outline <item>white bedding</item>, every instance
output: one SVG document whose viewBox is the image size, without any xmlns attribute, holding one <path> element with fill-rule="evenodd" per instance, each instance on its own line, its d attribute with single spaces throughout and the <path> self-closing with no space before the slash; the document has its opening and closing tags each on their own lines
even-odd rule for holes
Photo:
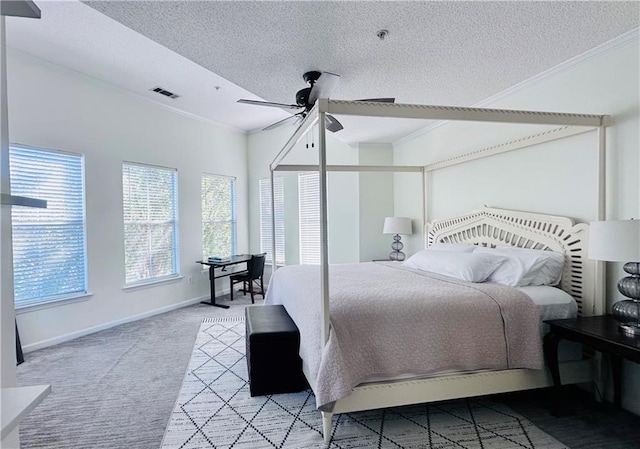
<svg viewBox="0 0 640 449">
<path fill-rule="evenodd" d="M 381 376 L 394 377 L 406 373 L 434 374 L 445 371 L 472 371 L 480 369 L 542 368 L 542 359 L 537 308 L 526 295 L 516 289 L 495 284 L 475 284 L 404 268 L 394 264 L 361 263 L 330 266 L 331 328 L 328 344 L 323 348 L 320 341 L 320 279 L 318 266 L 289 266 L 277 271 L 272 278 L 265 299 L 265 304 L 283 304 L 300 329 L 301 337 L 300 354 L 309 368 L 318 406 L 331 409 L 331 402 L 348 395 L 353 386 Z"/>
<path fill-rule="evenodd" d="M 537 306 L 541 322 L 545 320 L 575 318 L 577 314 L 578 309 L 576 301 L 569 294 L 557 287 L 545 286 L 526 286 L 517 288 L 528 295 Z"/>
</svg>

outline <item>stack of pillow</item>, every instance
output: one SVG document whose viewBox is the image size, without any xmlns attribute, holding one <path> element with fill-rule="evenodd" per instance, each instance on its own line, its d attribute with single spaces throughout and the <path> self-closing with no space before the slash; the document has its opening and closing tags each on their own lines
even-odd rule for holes
<svg viewBox="0 0 640 449">
<path fill-rule="evenodd" d="M 521 287 L 531 285 L 549 285 L 554 286 L 560 283 L 564 266 L 564 254 L 551 251 L 512 247 L 502 247 L 490 248 L 472 245 L 439 243 L 434 243 L 430 247 L 415 254 L 402 264 L 406 267 L 431 272 L 471 282 L 492 282 L 514 287 Z"/>
</svg>

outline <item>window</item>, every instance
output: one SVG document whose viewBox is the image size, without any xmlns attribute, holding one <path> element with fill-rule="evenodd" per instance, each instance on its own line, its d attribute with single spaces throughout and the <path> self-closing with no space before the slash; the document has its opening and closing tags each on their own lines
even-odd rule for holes
<svg viewBox="0 0 640 449">
<path fill-rule="evenodd" d="M 87 289 L 86 270 L 86 250 L 84 164 L 83 156 L 70 153 L 10 146 L 11 195 L 47 200 L 47 208 L 12 207 L 12 232 L 15 305 L 18 307 L 47 302 L 86 293 Z"/>
<path fill-rule="evenodd" d="M 201 180 L 202 222 L 203 246 L 203 258 L 214 256 L 225 257 L 236 253 L 237 236 L 236 225 L 236 179 L 232 177 L 203 174 Z"/>
<path fill-rule="evenodd" d="M 130 163 L 123 163 L 124 244 L 125 248 L 125 281 L 128 285 L 158 280 L 177 276 L 179 263 L 178 250 L 177 187 L 177 171 L 174 169 Z"/>
<path fill-rule="evenodd" d="M 266 253 L 266 260 L 272 263 L 272 219 L 271 214 L 272 210 L 271 205 L 271 183 L 270 179 L 263 179 L 259 181 L 260 195 L 260 244 L 261 252 Z M 274 177 L 275 228 L 276 246 L 276 263 L 280 265 L 285 265 L 284 218 L 284 185 L 282 177 Z"/>
<path fill-rule="evenodd" d="M 301 173 L 298 176 L 299 202 L 299 224 L 300 246 L 300 264 L 320 264 L 321 259 L 320 252 L 320 208 L 319 185 L 319 175 L 316 171 L 315 172 Z"/>
</svg>

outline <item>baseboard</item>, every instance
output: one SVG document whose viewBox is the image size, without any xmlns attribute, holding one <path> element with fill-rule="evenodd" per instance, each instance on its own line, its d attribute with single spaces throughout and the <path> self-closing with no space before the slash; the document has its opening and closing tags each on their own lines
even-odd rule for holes
<svg viewBox="0 0 640 449">
<path fill-rule="evenodd" d="M 201 301 L 209 299 L 209 295 L 191 299 L 152 310 L 140 314 L 129 316 L 124 318 L 94 326 L 77 331 L 62 335 L 49 339 L 22 346 L 23 354 L 65 342 L 87 335 L 114 327 L 123 324 L 139 320 L 160 314 L 198 303 Z M 228 289 L 218 293 L 217 296 L 221 296 L 228 293 Z"/>
</svg>

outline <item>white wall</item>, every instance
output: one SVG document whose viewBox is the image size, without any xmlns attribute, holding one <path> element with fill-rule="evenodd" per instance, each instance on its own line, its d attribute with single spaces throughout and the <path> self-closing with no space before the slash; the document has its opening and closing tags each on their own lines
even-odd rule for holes
<svg viewBox="0 0 640 449">
<path fill-rule="evenodd" d="M 635 30 L 596 51 L 563 65 L 562 69 L 540 77 L 487 104 L 486 107 L 548 111 L 611 114 L 614 120 L 608 130 L 607 183 L 607 219 L 640 218 L 640 144 L 639 131 L 640 111 L 638 30 Z M 569 216 L 579 221 L 591 221 L 596 219 L 595 195 L 597 182 L 595 164 L 597 143 L 594 132 L 448 168 L 434 172 L 429 184 L 429 220 L 457 214 L 483 205 Z M 520 136 L 531 134 L 541 127 L 459 123 L 450 122 L 396 146 L 394 162 L 399 165 L 424 164 L 476 150 Z M 396 177 L 395 192 L 395 214 L 420 218 L 419 184 Z M 640 365 L 625 363 L 623 406 L 640 415 Z M 615 289 L 616 281 L 623 276 L 621 264 L 608 264 L 608 312 L 612 303 L 624 298 Z M 414 236 L 410 240 L 410 252 L 422 248 L 422 236 Z"/>
<path fill-rule="evenodd" d="M 349 263 L 387 258 L 390 251 L 391 238 L 382 234 L 384 217 L 393 215 L 393 177 L 392 173 L 364 172 L 330 172 L 328 178 L 329 257 L 331 263 Z M 269 177 L 269 165 L 296 128 L 284 126 L 271 131 L 254 133 L 249 136 L 249 174 L 250 246 L 253 252 L 260 251 L 260 236 L 258 180 Z M 332 133 L 327 133 L 327 163 L 339 165 L 393 165 L 393 150 L 390 144 L 362 144 L 351 146 L 340 141 Z M 299 263 L 298 202 L 297 172 L 276 172 L 276 176 L 284 176 L 285 214 L 285 256 L 287 265 Z M 309 148 L 306 138 L 283 160 L 281 164 L 318 164 L 317 132 L 309 136 Z M 316 139 L 313 149 L 310 143 Z"/>
<path fill-rule="evenodd" d="M 42 148 L 62 150 L 85 154 L 88 286 L 92 295 L 83 301 L 58 305 L 41 310 L 19 311 L 17 316 L 22 342 L 26 349 L 38 347 L 43 343 L 58 341 L 64 337 L 174 306 L 189 300 L 209 297 L 208 277 L 194 261 L 202 258 L 201 229 L 200 177 L 203 172 L 237 177 L 238 251 L 248 251 L 247 164 L 246 133 L 182 116 L 92 78 L 13 50 L 8 55 L 10 134 L 11 142 Z M 181 280 L 139 289 L 124 291 L 124 267 L 122 189 L 122 161 L 129 161 L 176 168 L 178 172 L 180 268 Z M 188 283 L 188 276 L 193 276 L 193 284 Z"/>
<path fill-rule="evenodd" d="M 394 176 L 392 172 L 359 172 L 359 179 L 359 231 L 360 261 L 367 261 L 379 259 L 387 259 L 391 250 L 392 236 L 382 234 L 384 218 L 394 215 L 393 199 L 394 187 Z M 393 154 L 391 145 L 383 144 L 369 144 L 361 143 L 359 147 L 359 165 L 393 165 Z"/>
<path fill-rule="evenodd" d="M 341 173 L 331 172 L 328 177 L 329 254 L 331 263 L 359 262 L 359 232 L 358 199 L 359 192 L 358 177 L 356 173 Z M 257 253 L 260 249 L 259 180 L 270 177 L 269 165 L 290 137 L 295 128 L 291 126 L 284 126 L 268 131 L 250 134 L 248 139 L 249 169 L 249 199 L 250 221 L 249 239 L 251 251 Z M 285 256 L 287 265 L 299 263 L 298 202 L 297 172 L 276 172 L 276 176 L 284 176 L 285 216 Z M 327 133 L 327 164 L 357 165 L 359 154 L 358 149 L 347 145 Z M 315 138 L 314 148 L 306 148 L 306 138 L 283 160 L 281 164 L 318 164 L 317 136 Z"/>
</svg>

